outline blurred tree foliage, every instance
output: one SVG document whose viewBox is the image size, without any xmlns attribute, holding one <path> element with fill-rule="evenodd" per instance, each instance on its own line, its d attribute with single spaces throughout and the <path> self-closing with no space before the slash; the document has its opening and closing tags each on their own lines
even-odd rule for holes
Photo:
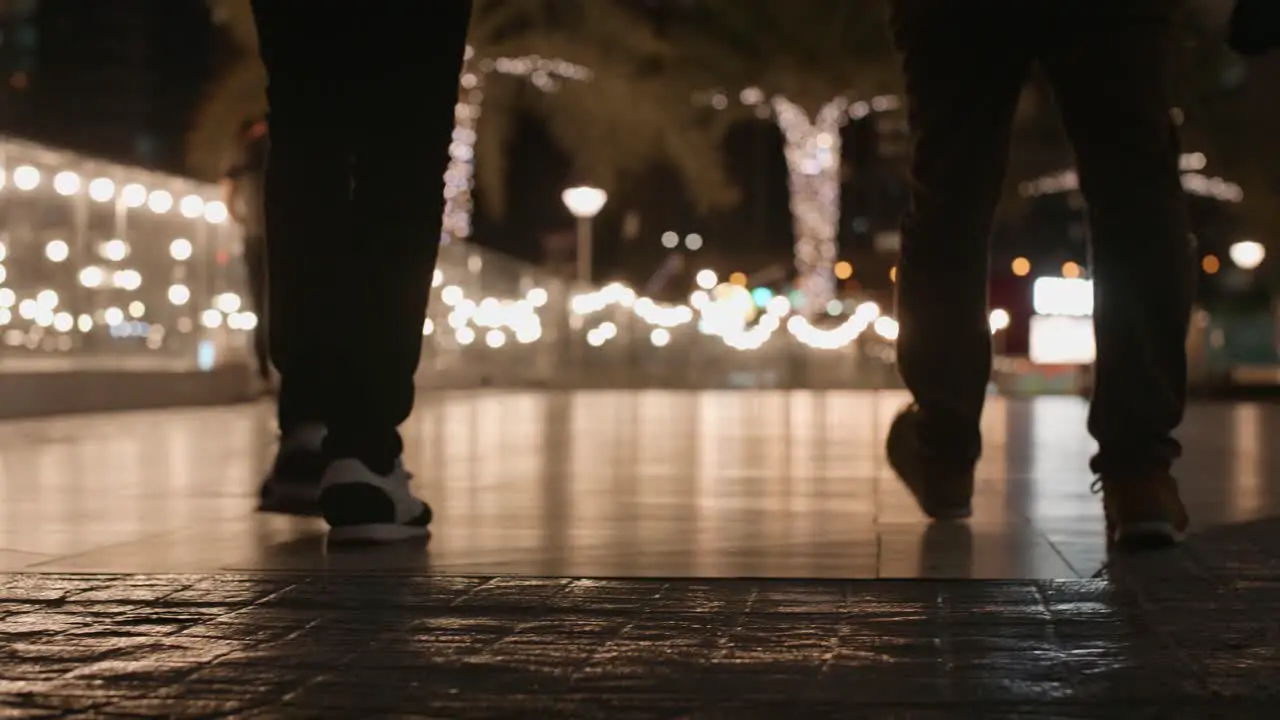
<svg viewBox="0 0 1280 720">
<path fill-rule="evenodd" d="M 1280 147 L 1276 130 L 1280 125 L 1280 94 L 1275 93 L 1280 84 L 1280 56 L 1248 62 L 1226 49 L 1217 38 L 1199 36 L 1188 42 L 1182 69 L 1186 123 L 1183 128 L 1184 144 L 1188 150 L 1204 152 L 1209 162 L 1206 174 L 1226 178 L 1242 186 L 1245 200 L 1237 208 L 1241 231 L 1275 249 L 1280 248 L 1280 178 Z"/>
<path fill-rule="evenodd" d="M 508 148 L 523 112 L 536 113 L 571 162 L 574 176 L 613 191 L 626 177 L 637 177 L 656 162 L 668 163 L 678 171 L 696 207 L 702 210 L 725 208 L 737 202 L 737 190 L 725 175 L 721 142 L 728 128 L 752 111 L 734 102 L 723 112 L 710 113 L 693 101 L 716 88 L 735 94 L 748 86 L 785 97 L 812 113 L 835 97 L 865 98 L 899 89 L 897 65 L 885 23 L 887 0 L 685 0 L 674 23 L 661 32 L 627 0 L 477 0 L 469 41 L 475 49 L 472 69 L 485 58 L 535 56 L 563 59 L 592 69 L 591 82 L 565 81 L 550 93 L 535 89 L 528 79 L 492 73 L 486 77 L 476 151 L 478 196 L 489 212 L 500 215 L 506 205 Z M 188 140 L 190 170 L 202 177 L 216 177 L 235 141 L 235 130 L 244 118 L 265 113 L 265 73 L 256 54 L 257 41 L 249 0 L 208 0 L 225 39 L 220 68 L 193 120 Z"/>
<path fill-rule="evenodd" d="M 186 138 L 188 171 L 202 179 L 214 179 L 222 173 L 236 143 L 236 134 L 241 122 L 250 117 L 262 117 L 266 111 L 266 75 L 257 55 L 257 35 L 249 0 L 207 0 L 214 23 L 221 31 L 215 63 L 215 74 L 206 87 L 203 97 L 194 114 Z"/>
<path fill-rule="evenodd" d="M 1276 127 L 1280 127 L 1280 106 L 1273 88 L 1280 86 L 1280 56 L 1248 64 L 1225 47 L 1220 27 L 1206 26 L 1194 14 L 1182 17 L 1174 71 L 1175 101 L 1185 120 L 1182 129 L 1184 150 L 1203 152 L 1210 159 L 1206 174 L 1228 178 L 1244 187 L 1246 201 L 1234 210 L 1250 230 L 1266 237 L 1280 237 L 1280 205 L 1273 200 L 1280 192 L 1280 145 L 1274 141 Z M 1016 221 L 1031 205 L 1014 190 L 1020 181 L 1074 166 L 1074 156 L 1061 122 L 1051 88 L 1039 70 L 1032 73 L 1019 108 L 1002 211 L 1003 219 Z"/>
<path fill-rule="evenodd" d="M 476 181 L 487 210 L 499 215 L 505 207 L 507 183 L 507 149 L 521 113 L 532 112 L 543 118 L 550 133 L 572 163 L 574 176 L 609 189 L 656 162 L 670 162 L 679 170 L 700 207 L 725 206 L 735 199 L 715 146 L 693 118 L 692 104 L 657 71 L 669 49 L 625 0 L 477 0 L 469 40 L 475 51 L 470 68 L 486 58 L 536 56 L 570 61 L 590 68 L 594 77 L 588 82 L 565 81 L 552 94 L 535 89 L 525 78 L 491 74 L 486 78 L 477 145 Z M 209 0 L 215 19 L 223 29 L 227 47 L 221 66 L 192 122 L 188 140 L 190 170 L 203 178 L 216 177 L 235 140 L 235 130 L 244 118 L 264 113 L 266 75 L 257 56 L 257 42 L 249 0 Z"/>
<path fill-rule="evenodd" d="M 1186 90 L 1185 105 L 1187 121 L 1183 132 L 1189 149 L 1203 151 L 1209 159 L 1208 174 L 1223 176 L 1241 185 L 1245 198 L 1239 209 L 1242 230 L 1275 249 L 1280 248 L 1280 171 L 1280 146 L 1275 129 L 1280 125 L 1280 52 L 1273 51 L 1269 57 L 1247 61 L 1227 49 L 1223 39 L 1234 0 L 1195 0 L 1190 3 L 1188 30 L 1180 70 Z"/>
<path fill-rule="evenodd" d="M 668 36 L 674 51 L 670 57 L 673 73 L 695 91 L 719 88 L 735 95 L 743 88 L 759 88 L 767 98 L 780 94 L 812 114 L 834 98 L 862 99 L 900 90 L 900 75 L 887 25 L 887 0 L 695 0 L 682 23 L 674 24 Z"/>
<path fill-rule="evenodd" d="M 900 56 L 895 51 L 888 24 L 889 0 L 689 0 L 694 9 L 691 20 L 674 29 L 670 36 L 679 70 L 669 74 L 684 77 L 691 88 L 719 88 L 734 96 L 741 88 L 760 88 L 766 97 L 780 95 L 803 107 L 811 116 L 833 98 L 861 99 L 903 92 Z M 1016 219 L 1028 206 L 1014 190 L 1019 181 L 1070 165 L 1070 154 L 1047 86 L 1038 76 L 1029 81 L 1019 106 L 1014 141 L 1016 151 L 1011 162 L 1002 213 Z M 753 111 L 733 102 L 712 121 L 718 136 Z"/>
<path fill-rule="evenodd" d="M 500 214 L 507 198 L 507 149 L 522 113 L 536 113 L 572 163 L 574 176 L 610 189 L 659 161 L 677 168 L 697 206 L 705 210 L 733 204 L 736 192 L 725 175 L 720 143 L 729 127 L 754 115 L 736 101 L 716 113 L 692 101 L 714 89 L 734 97 L 744 88 L 759 88 L 765 96 L 782 95 L 812 113 L 837 95 L 855 99 L 901 91 L 901 73 L 886 25 L 888 0 L 673 0 L 675 21 L 659 28 L 638 14 L 629 0 L 477 0 L 470 37 L 476 59 L 533 55 L 572 61 L 593 69 L 591 82 L 562 82 L 554 93 L 537 90 L 526 79 L 495 74 L 488 76 L 477 144 L 476 181 L 487 210 Z M 1202 149 L 1211 159 L 1210 173 L 1231 178 L 1246 189 L 1243 211 L 1248 225 L 1267 237 L 1280 236 L 1280 204 L 1258 200 L 1280 194 L 1280 162 L 1272 139 L 1280 117 L 1271 89 L 1280 81 L 1280 59 L 1260 63 L 1250 72 L 1204 29 L 1189 25 L 1179 69 L 1188 149 Z M 208 0 L 224 37 L 220 66 L 192 123 L 188 139 L 190 170 L 202 177 L 217 176 L 242 118 L 265 112 L 265 74 L 259 62 L 249 0 Z M 1048 84 L 1034 74 L 1020 104 L 1008 185 L 1073 164 Z M 1017 217 L 1027 205 L 1011 190 L 1003 206 L 1005 216 Z"/>
<path fill-rule="evenodd" d="M 635 178 L 658 162 L 674 166 L 696 206 L 704 210 L 731 205 L 737 197 L 724 172 L 724 162 L 706 128 L 700 124 L 686 88 L 664 72 L 673 48 L 627 0 L 481 0 L 477 5 L 471 36 L 477 58 L 536 56 L 561 59 L 587 67 L 593 72 L 590 82 L 565 81 L 553 92 L 543 92 L 522 78 L 491 73 L 487 78 L 477 143 L 477 182 L 480 198 L 490 212 L 500 213 L 505 205 L 507 149 L 521 111 L 529 109 L 542 118 L 550 135 L 570 160 L 575 181 L 588 182 L 614 192 L 627 178 Z"/>
<path fill-rule="evenodd" d="M 1073 167 L 1074 158 L 1054 100 L 1052 90 L 1045 76 L 1036 67 L 1030 76 L 1021 96 L 1013 128 L 1009 161 L 998 219 L 1004 222 L 1016 222 L 1022 219 L 1033 206 L 1033 200 L 1019 193 L 1017 187 L 1021 182 Z"/>
<path fill-rule="evenodd" d="M 1222 28 L 1192 13 L 1182 18 L 1174 70 L 1175 100 L 1185 119 L 1181 129 L 1186 152 L 1204 152 L 1209 160 L 1207 175 L 1224 177 L 1243 186 L 1246 201 L 1234 209 L 1247 231 L 1258 234 L 1259 239 L 1280 237 L 1280 205 L 1273 200 L 1280 194 L 1280 143 L 1275 142 L 1275 128 L 1280 127 L 1280 106 L 1274 88 L 1280 87 L 1280 56 L 1249 63 L 1231 52 L 1222 41 Z M 1009 176 L 1011 185 L 1021 180 L 1073 166 L 1074 160 L 1048 84 L 1037 74 L 1024 94 Z M 1007 193 L 1006 211 L 1016 217 L 1026 205 L 1016 192 Z"/>
</svg>

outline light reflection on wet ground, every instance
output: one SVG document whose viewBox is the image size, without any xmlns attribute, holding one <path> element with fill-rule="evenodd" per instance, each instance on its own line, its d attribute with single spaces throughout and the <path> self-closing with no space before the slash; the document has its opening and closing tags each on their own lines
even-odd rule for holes
<svg viewBox="0 0 1280 720">
<path fill-rule="evenodd" d="M 257 483 L 269 454 L 271 412 L 265 405 L 0 423 L 0 570 L 155 572 L 202 572 L 224 570 L 329 570 L 629 577 L 1064 578 L 1092 576 L 1105 562 L 1099 501 L 1089 493 L 1087 459 L 1094 446 L 1084 430 L 1085 403 L 1074 397 L 992 401 L 984 421 L 987 440 L 972 523 L 950 531 L 928 526 L 883 461 L 881 445 L 888 422 L 905 397 L 894 392 L 590 392 L 457 393 L 424 398 L 406 428 L 409 461 L 440 517 L 428 553 L 325 554 L 319 523 L 253 514 Z M 1280 473 L 1269 437 L 1280 437 L 1280 407 L 1245 404 L 1193 405 L 1183 434 L 1188 453 L 1179 471 L 1200 530 L 1280 514 Z"/>
</svg>

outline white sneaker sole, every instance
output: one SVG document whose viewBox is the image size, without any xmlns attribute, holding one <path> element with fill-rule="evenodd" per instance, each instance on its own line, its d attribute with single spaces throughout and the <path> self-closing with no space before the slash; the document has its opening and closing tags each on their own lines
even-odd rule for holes
<svg viewBox="0 0 1280 720">
<path fill-rule="evenodd" d="M 321 483 L 320 503 L 324 517 L 330 526 L 329 543 L 370 544 L 391 543 L 428 537 L 431 518 L 431 507 L 413 494 L 409 486 L 410 477 L 397 462 L 392 474 L 384 476 L 371 472 L 361 461 L 347 458 L 330 464 Z"/>
<path fill-rule="evenodd" d="M 1185 539 L 1185 533 L 1178 531 L 1171 523 L 1159 521 L 1124 524 L 1116 533 L 1115 541 L 1118 546 L 1136 549 L 1157 549 L 1163 547 L 1171 547 L 1179 544 Z"/>
<path fill-rule="evenodd" d="M 328 537 L 330 542 L 338 544 L 380 544 L 400 542 L 428 537 L 430 533 L 429 528 L 425 526 L 417 526 L 390 524 L 369 524 L 341 526 L 330 529 Z"/>
</svg>

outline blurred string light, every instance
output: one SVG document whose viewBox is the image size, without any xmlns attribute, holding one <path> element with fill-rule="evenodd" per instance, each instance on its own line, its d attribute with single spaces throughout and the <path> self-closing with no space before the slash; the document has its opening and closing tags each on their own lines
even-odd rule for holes
<svg viewBox="0 0 1280 720">
<path fill-rule="evenodd" d="M 115 181 L 107 177 L 93 178 L 86 183 L 80 174 L 72 170 L 62 170 L 53 174 L 50 186 L 56 194 L 65 197 L 73 197 L 85 194 L 96 203 L 104 203 L 117 200 L 127 209 L 146 207 L 157 215 L 164 215 L 177 208 L 185 218 L 193 220 L 202 218 L 212 224 L 224 224 L 229 218 L 228 208 L 220 201 L 206 199 L 197 194 L 186 194 L 179 199 L 170 191 L 160 188 L 150 190 L 140 183 L 129 183 L 118 190 Z M 45 184 L 46 174 L 32 164 L 20 164 L 9 171 L 0 165 L 0 191 L 5 191 L 11 178 L 13 189 L 26 193 L 40 190 Z"/>
<path fill-rule="evenodd" d="M 805 311 L 811 314 L 835 298 L 835 277 L 831 269 L 837 258 L 837 235 L 839 222 L 841 137 L 840 131 L 848 117 L 848 101 L 838 98 L 823 106 L 812 121 L 802 108 L 779 95 L 771 102 L 785 141 L 784 152 L 789 172 L 790 204 L 794 223 L 796 284 L 806 301 Z"/>
<path fill-rule="evenodd" d="M 743 106 L 753 107 L 758 118 L 775 118 L 786 140 L 785 154 L 789 170 L 792 209 L 795 226 L 795 261 L 798 274 L 797 284 L 811 311 L 822 308 L 835 296 L 835 279 L 830 269 L 836 257 L 840 199 L 841 129 L 849 119 L 859 120 L 874 113 L 899 109 L 899 98 L 887 95 L 854 102 L 842 97 L 829 101 L 812 120 L 802 108 L 781 95 L 769 97 L 760 88 L 745 88 L 736 97 Z M 455 124 L 444 188 L 446 204 L 441 241 L 470 238 L 472 230 L 475 147 L 487 76 L 493 73 L 526 78 L 540 90 L 553 93 L 564 80 L 591 81 L 591 69 L 565 60 L 537 56 L 488 58 L 476 58 L 474 48 L 467 47 L 465 68 L 460 80 L 462 96 L 455 109 Z M 731 101 L 722 91 L 694 97 L 717 109 L 726 109 Z M 702 246 L 701 236 L 690 235 L 685 244 L 694 252 Z"/>
<path fill-rule="evenodd" d="M 145 289 L 142 271 L 122 265 L 134 256 L 134 248 L 126 237 L 109 237 L 99 242 L 74 247 L 66 239 L 55 237 L 37 242 L 37 257 L 50 264 L 70 266 L 70 285 L 64 289 L 45 286 L 22 288 L 7 287 L 16 279 L 0 264 L 0 326 L 6 326 L 0 338 L 6 345 L 61 352 L 76 350 L 72 335 L 103 331 L 116 340 L 132 338 L 143 340 L 149 350 L 160 350 L 168 331 L 161 322 L 148 319 L 148 306 L 139 296 L 121 297 Z M 230 220 L 224 203 L 203 196 L 217 191 L 210 187 L 193 187 L 190 181 L 92 162 L 94 172 L 86 173 L 75 155 L 20 141 L 6 140 L 0 157 L 13 163 L 0 162 L 0 194 L 18 193 L 37 202 L 114 203 L 118 212 L 140 212 L 176 218 L 190 224 L 223 225 Z M 194 313 L 204 327 L 250 330 L 258 324 L 255 314 L 239 309 L 239 296 L 230 292 L 210 299 L 211 306 Z M 181 284 L 155 284 L 174 306 L 195 304 L 190 288 Z M 179 237 L 168 244 L 170 258 L 179 263 L 192 258 L 194 251 L 191 241 Z M 174 324 L 179 332 L 190 332 L 192 319 L 178 316 Z M 0 261 L 7 259 L 11 248 L 0 232 Z M 146 182 L 119 183 L 120 175 L 132 175 Z M 64 305 L 90 303 L 78 311 Z M 12 162 L 29 156 L 30 162 Z"/>
<path fill-rule="evenodd" d="M 855 101 L 840 96 L 829 101 L 812 118 L 803 108 L 781 95 L 769 97 L 762 89 L 751 87 L 739 92 L 736 99 L 741 105 L 753 108 L 757 117 L 776 121 L 784 137 L 784 151 L 789 173 L 790 205 L 794 221 L 796 284 L 803 307 L 796 309 L 808 316 L 818 315 L 836 296 L 836 277 L 832 270 L 838 254 L 838 238 L 842 146 L 841 129 L 850 120 L 860 120 L 874 113 L 897 110 L 902 104 L 896 96 L 887 95 Z M 727 109 L 732 101 L 727 93 L 717 91 L 696 96 L 695 101 L 719 110 Z"/>
<path fill-rule="evenodd" d="M 1222 202 L 1235 204 L 1244 201 L 1244 192 L 1240 185 L 1219 177 L 1210 177 L 1201 172 L 1207 165 L 1207 157 L 1201 153 L 1185 153 L 1180 158 L 1181 183 L 1185 192 L 1189 194 Z M 1074 169 L 1061 171 L 1019 183 L 1019 193 L 1025 197 L 1039 197 L 1077 191 L 1080 187 L 1078 172 Z"/>
<path fill-rule="evenodd" d="M 640 295 L 622 283 L 612 283 L 601 288 L 570 297 L 569 312 L 584 322 L 586 343 L 598 349 L 625 335 L 619 325 L 626 325 L 622 316 L 612 314 L 605 319 L 593 320 L 594 315 L 621 308 L 643 323 L 640 329 L 654 347 L 666 347 L 675 342 L 678 330 L 686 327 L 704 337 L 715 337 L 728 347 L 743 351 L 757 350 L 779 337 L 779 330 L 809 348 L 820 350 L 841 350 L 867 334 L 889 344 L 898 338 L 898 323 L 873 302 L 861 302 L 834 326 L 820 328 L 803 315 L 793 313 L 791 302 L 785 296 L 757 297 L 739 285 L 719 284 L 711 291 L 695 290 L 688 304 L 666 304 Z M 441 305 L 447 308 L 446 323 L 458 345 L 470 345 L 482 336 L 489 348 L 502 348 L 510 337 L 525 344 L 538 341 L 543 336 L 540 312 L 545 306 L 545 289 L 534 288 L 522 299 L 468 298 L 462 286 L 442 281 L 439 287 Z M 993 334 L 1009 327 L 1008 313 L 998 309 L 991 314 L 991 330 Z M 429 319 L 424 323 L 423 336 L 439 334 L 439 321 Z"/>
<path fill-rule="evenodd" d="M 486 78 L 494 73 L 528 79 L 537 88 L 545 92 L 555 92 L 563 81 L 589 81 L 593 75 L 588 68 L 567 61 L 537 56 L 486 58 L 476 58 L 474 48 L 467 47 L 466 62 L 460 81 L 461 97 L 455 108 L 455 124 L 449 152 L 450 156 L 444 179 L 445 209 L 443 219 L 441 242 L 447 242 L 451 239 L 465 239 L 471 237 L 474 206 L 474 159 L 478 125 L 482 111 Z"/>
<path fill-rule="evenodd" d="M 587 342 L 600 348 L 621 337 L 646 337 L 654 347 L 666 347 L 691 334 L 717 338 L 728 347 L 746 351 L 760 348 L 782 336 L 816 349 L 841 349 L 867 335 L 892 344 L 898 334 L 897 320 L 883 314 L 877 304 L 866 301 L 847 311 L 841 306 L 820 326 L 796 311 L 794 299 L 758 288 L 753 292 L 740 283 L 723 283 L 709 272 L 687 303 L 661 303 L 617 282 L 570 298 L 567 309 L 585 324 Z M 520 298 L 468 298 L 463 283 L 470 283 L 471 269 L 452 282 L 439 268 L 431 279 L 448 317 L 425 320 L 422 330 L 424 337 L 450 332 L 458 345 L 481 344 L 496 351 L 517 344 L 532 344 L 544 338 L 542 313 L 558 313 L 566 306 L 550 304 L 547 288 L 531 287 Z M 132 293 L 144 287 L 158 287 L 160 295 L 151 304 L 187 307 L 198 324 L 208 329 L 251 330 L 258 322 L 236 293 L 222 292 L 203 302 L 177 273 L 168 281 L 147 285 L 140 271 L 120 265 L 134 256 L 135 248 L 127 237 L 114 237 L 93 246 L 94 262 L 73 269 L 72 276 L 83 289 Z M 145 338 L 148 348 L 159 349 L 167 328 L 144 319 L 151 313 L 141 298 L 119 298 L 117 306 L 104 303 L 82 313 L 62 306 L 63 298 L 50 287 L 20 295 L 0 281 L 0 324 L 8 324 L 15 315 L 40 330 L 63 334 L 51 348 L 70 350 L 69 333 L 108 329 L 113 338 Z M 24 164 L 0 174 L 8 183 L 0 191 L 41 192 L 68 197 L 80 195 L 95 203 L 117 202 L 121 208 L 144 212 L 181 214 L 186 220 L 222 224 L 229 220 L 221 202 L 134 182 L 120 185 L 109 177 L 87 178 Z M 193 241 L 179 236 L 164 247 L 177 270 L 197 255 Z M 68 242 L 56 238 L 43 243 L 45 261 L 59 263 L 74 261 Z M 596 319 L 589 317 L 618 307 L 629 313 Z M 5 336 L 30 344 L 38 333 Z M 190 332 L 191 318 L 184 329 L 181 317 L 173 330 Z M 0 241 L 0 261 L 8 257 L 9 247 Z M 995 317 L 993 331 L 1003 324 Z M 634 328 L 627 316 L 642 324 Z"/>
</svg>

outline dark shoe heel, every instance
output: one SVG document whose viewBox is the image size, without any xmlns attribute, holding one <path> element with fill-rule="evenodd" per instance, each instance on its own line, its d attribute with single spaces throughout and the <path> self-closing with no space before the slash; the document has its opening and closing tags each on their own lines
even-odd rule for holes
<svg viewBox="0 0 1280 720">
<path fill-rule="evenodd" d="M 974 480 L 972 467 L 957 470 L 952 467 L 929 463 L 922 457 L 917 436 L 918 411 L 914 405 L 905 408 L 896 416 L 890 428 L 886 446 L 889 463 L 913 495 L 922 511 L 935 521 L 951 521 L 967 519 L 972 516 L 972 500 Z"/>
</svg>

